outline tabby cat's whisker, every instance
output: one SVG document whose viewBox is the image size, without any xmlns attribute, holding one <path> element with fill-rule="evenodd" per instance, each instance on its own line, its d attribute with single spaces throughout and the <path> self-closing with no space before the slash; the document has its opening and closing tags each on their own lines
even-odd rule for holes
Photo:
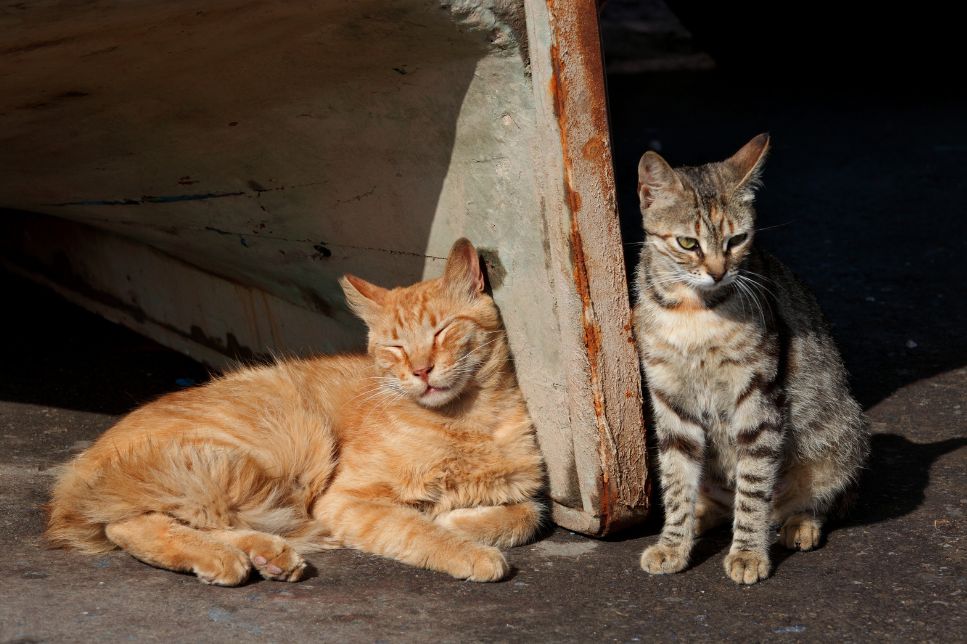
<svg viewBox="0 0 967 644">
<path fill-rule="evenodd" d="M 737 280 L 744 283 L 761 296 L 771 313 L 772 311 L 772 301 L 777 299 L 774 293 L 765 286 L 746 276 L 739 275 Z M 766 296 L 768 295 L 772 298 Z"/>
<path fill-rule="evenodd" d="M 795 223 L 795 219 L 782 223 L 755 229 L 754 228 L 755 232 L 760 232 L 773 229 L 783 227 Z"/>
<path fill-rule="evenodd" d="M 744 269 L 740 269 L 740 273 L 742 273 L 744 278 L 764 290 L 775 299 L 778 299 L 774 292 L 762 282 L 758 281 L 759 279 L 766 281 L 775 286 L 775 282 L 763 275 L 750 271 Z"/>
<path fill-rule="evenodd" d="M 739 286 L 747 292 L 751 301 L 755 306 L 759 316 L 760 324 L 765 325 L 765 315 L 756 293 L 750 288 L 746 280 L 740 277 L 736 282 Z"/>
</svg>

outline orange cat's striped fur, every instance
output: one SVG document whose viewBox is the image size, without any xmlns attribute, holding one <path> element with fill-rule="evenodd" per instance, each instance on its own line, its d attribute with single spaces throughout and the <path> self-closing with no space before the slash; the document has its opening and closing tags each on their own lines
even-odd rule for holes
<svg viewBox="0 0 967 644">
<path fill-rule="evenodd" d="M 52 543 L 94 554 L 120 547 L 142 561 L 171 570 L 195 572 L 204 582 L 239 585 L 255 567 L 264 578 L 292 581 L 300 579 L 306 566 L 300 554 L 329 547 L 352 547 L 475 581 L 496 581 L 510 570 L 499 549 L 529 541 L 541 522 L 542 506 L 535 500 L 543 485 L 543 468 L 530 421 L 509 360 L 509 350 L 496 307 L 485 293 L 477 253 L 467 240 L 457 240 L 450 254 L 443 277 L 390 291 L 348 275 L 341 282 L 351 307 L 369 325 L 369 354 L 286 360 L 274 365 L 241 369 L 198 388 L 170 394 L 131 413 L 104 434 L 95 444 L 63 468 L 52 497 L 47 537 Z"/>
</svg>

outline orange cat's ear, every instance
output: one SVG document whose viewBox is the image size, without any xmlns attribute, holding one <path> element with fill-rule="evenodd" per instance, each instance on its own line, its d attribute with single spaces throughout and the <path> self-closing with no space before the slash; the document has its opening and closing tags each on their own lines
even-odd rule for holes
<svg viewBox="0 0 967 644">
<path fill-rule="evenodd" d="M 444 283 L 458 295 L 474 295 L 484 292 L 484 280 L 477 252 L 471 242 L 465 238 L 460 238 L 454 244 L 449 254 L 444 274 Z"/>
<path fill-rule="evenodd" d="M 644 209 L 649 207 L 657 200 L 664 196 L 668 196 L 677 192 L 683 188 L 681 181 L 675 172 L 664 158 L 654 151 L 648 151 L 641 157 L 638 168 L 638 189 L 641 206 Z"/>
<path fill-rule="evenodd" d="M 354 313 L 365 321 L 369 320 L 373 315 L 378 313 L 385 301 L 388 290 L 370 283 L 351 274 L 347 274 L 338 280 L 345 294 L 347 302 Z"/>
<path fill-rule="evenodd" d="M 770 145 L 770 136 L 766 133 L 762 133 L 753 138 L 731 157 L 723 163 L 731 169 L 733 174 L 738 180 L 736 185 L 735 192 L 743 201 L 751 201 L 754 197 L 754 191 L 759 185 L 762 170 Z"/>
</svg>

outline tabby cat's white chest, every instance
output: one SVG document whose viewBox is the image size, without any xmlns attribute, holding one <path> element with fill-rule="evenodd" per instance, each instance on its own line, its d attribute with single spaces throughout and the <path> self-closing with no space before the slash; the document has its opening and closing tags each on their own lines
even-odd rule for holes
<svg viewBox="0 0 967 644">
<path fill-rule="evenodd" d="M 685 311 L 655 307 L 649 314 L 648 326 L 645 333 L 645 339 L 651 338 L 674 347 L 683 353 L 693 355 L 701 351 L 706 351 L 710 348 L 719 348 L 727 346 L 739 329 L 739 324 L 724 317 L 712 310 L 691 310 Z"/>
</svg>

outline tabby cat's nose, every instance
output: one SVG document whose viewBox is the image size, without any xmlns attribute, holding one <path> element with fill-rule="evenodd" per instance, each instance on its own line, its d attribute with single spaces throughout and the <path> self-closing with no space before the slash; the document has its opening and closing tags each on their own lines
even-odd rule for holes
<svg viewBox="0 0 967 644">
<path fill-rule="evenodd" d="M 413 374 L 427 383 L 429 374 L 433 370 L 433 365 L 430 365 L 424 368 L 414 369 Z"/>
</svg>

